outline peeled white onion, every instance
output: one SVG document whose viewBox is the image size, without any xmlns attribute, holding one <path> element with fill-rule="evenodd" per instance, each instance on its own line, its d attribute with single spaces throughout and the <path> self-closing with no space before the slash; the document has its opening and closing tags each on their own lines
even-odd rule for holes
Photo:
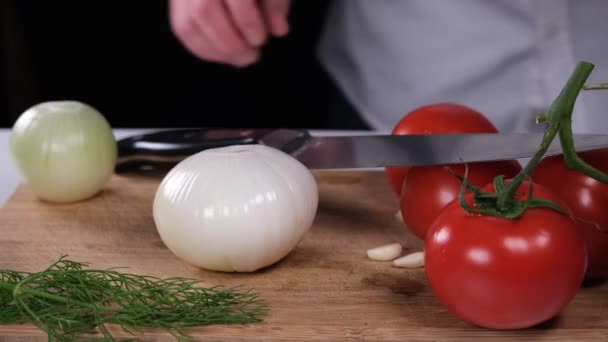
<svg viewBox="0 0 608 342">
<path fill-rule="evenodd" d="M 154 220 L 161 238 L 165 244 L 175 255 L 188 263 L 205 269 L 230 272 L 252 272 L 275 263 L 291 252 L 312 225 L 318 205 L 318 191 L 316 182 L 310 171 L 293 157 L 276 149 L 260 145 L 241 145 L 207 150 L 189 157 L 178 164 L 166 175 L 156 192 L 153 209 Z"/>
<path fill-rule="evenodd" d="M 86 199 L 99 192 L 113 174 L 117 156 L 117 145 L 110 126 L 104 117 L 92 107 L 76 101 L 52 101 L 38 104 L 25 111 L 14 124 L 10 137 L 10 149 L 12 160 L 22 179 L 40 199 L 52 202 L 72 202 Z"/>
</svg>

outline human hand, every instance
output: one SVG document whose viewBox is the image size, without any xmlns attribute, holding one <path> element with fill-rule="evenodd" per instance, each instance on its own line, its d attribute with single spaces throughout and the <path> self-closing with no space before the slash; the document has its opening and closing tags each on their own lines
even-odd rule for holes
<svg viewBox="0 0 608 342">
<path fill-rule="evenodd" d="M 290 4 L 290 0 L 169 0 L 169 6 L 171 27 L 174 33 L 182 43 L 191 53 L 204 60 L 242 67 L 255 63 L 259 59 L 260 49 L 266 42 L 269 35 L 280 37 L 286 35 L 290 29 L 287 19 Z"/>
</svg>

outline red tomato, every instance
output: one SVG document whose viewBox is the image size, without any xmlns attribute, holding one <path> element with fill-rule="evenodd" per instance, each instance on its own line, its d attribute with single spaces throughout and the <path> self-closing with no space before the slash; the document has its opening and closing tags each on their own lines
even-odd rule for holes
<svg viewBox="0 0 608 342">
<path fill-rule="evenodd" d="M 452 173 L 443 166 L 429 166 L 427 167 L 414 167 L 410 169 L 404 181 L 400 199 L 400 204 L 403 220 L 407 227 L 423 240 L 431 223 L 446 206 L 458 197 L 462 184 Z M 469 164 L 468 182 L 476 186 L 480 187 L 492 182 L 496 176 L 503 175 L 507 178 L 513 178 L 521 169 L 521 165 L 516 161 L 500 161 Z M 460 176 L 464 176 L 464 165 L 458 164 L 449 166 L 451 170 Z"/>
<path fill-rule="evenodd" d="M 561 198 L 571 209 L 573 216 L 597 223 L 603 231 L 608 232 L 608 185 L 600 182 L 577 171 L 567 169 L 561 155 L 544 158 L 533 171 L 532 175 L 533 181 L 546 187 Z M 608 278 L 608 234 L 599 232 L 593 224 L 578 222 L 578 226 L 585 238 L 587 244 L 589 263 L 586 275 L 587 280 Z M 578 154 L 586 162 L 604 172 L 608 172 L 608 150 L 598 150 Z"/>
<path fill-rule="evenodd" d="M 585 273 L 587 258 L 585 242 L 574 220 L 551 209 L 535 208 L 527 210 L 520 218 L 513 220 L 468 213 L 455 201 L 446 207 L 430 227 L 425 244 L 425 271 L 430 286 L 442 304 L 463 320 L 486 328 L 499 329 L 514 329 L 530 327 L 554 317 L 574 296 L 581 284 Z M 534 197 L 549 199 L 565 207 L 558 198 L 539 185 L 534 186 Z M 522 196 L 527 196 L 529 183 L 524 183 L 519 190 Z M 485 189 L 494 189 L 492 184 Z M 471 196 L 467 198 L 471 204 Z"/>
<path fill-rule="evenodd" d="M 468 107 L 462 105 L 450 103 L 440 103 L 420 107 L 409 113 L 400 120 L 393 129 L 392 134 L 398 135 L 415 134 L 437 134 L 460 133 L 496 133 L 497 129 L 484 115 Z M 403 180 L 410 167 L 386 167 L 386 174 L 390 184 L 396 194 L 400 194 Z"/>
</svg>

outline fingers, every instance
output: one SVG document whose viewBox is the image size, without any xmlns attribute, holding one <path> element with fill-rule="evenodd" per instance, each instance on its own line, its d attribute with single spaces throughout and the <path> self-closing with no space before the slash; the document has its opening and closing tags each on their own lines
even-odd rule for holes
<svg viewBox="0 0 608 342">
<path fill-rule="evenodd" d="M 230 13 L 234 22 L 238 28 L 241 34 L 251 46 L 257 47 L 263 45 L 267 37 L 267 32 L 263 17 L 256 0 L 226 0 L 226 6 Z"/>
<path fill-rule="evenodd" d="M 238 33 L 237 29 L 233 24 L 227 8 L 224 6 L 224 2 L 220 0 L 197 0 L 193 10 L 194 19 L 201 31 L 208 39 L 211 44 L 221 55 L 225 56 L 226 60 L 230 63 L 238 65 L 247 65 L 257 61 L 258 55 L 258 51 L 247 43 L 243 37 Z"/>
<path fill-rule="evenodd" d="M 259 60 L 259 47 L 265 43 L 269 34 L 276 36 L 284 36 L 289 32 L 288 17 L 290 0 L 170 0 L 170 16 L 172 29 L 177 37 L 190 52 L 202 59 L 239 66 L 247 66 Z"/>
<path fill-rule="evenodd" d="M 290 0 L 262 0 L 261 5 L 267 24 L 271 33 L 272 34 L 280 37 L 285 35 L 289 32 L 288 16 L 290 4 Z"/>
<path fill-rule="evenodd" d="M 184 44 L 189 51 L 199 58 L 207 61 L 221 63 L 231 65 L 237 67 L 244 67 L 253 63 L 248 55 L 242 57 L 238 55 L 234 56 L 229 56 L 225 54 L 218 49 L 214 47 L 214 45 L 205 34 L 201 33 L 196 34 L 196 39 L 192 39 L 185 42 Z"/>
<path fill-rule="evenodd" d="M 247 66 L 257 61 L 259 57 L 259 52 L 257 48 L 248 42 L 248 38 L 241 34 L 234 23 L 227 4 L 222 0 L 170 0 L 170 16 L 172 29 L 186 48 L 201 59 L 239 66 Z"/>
</svg>

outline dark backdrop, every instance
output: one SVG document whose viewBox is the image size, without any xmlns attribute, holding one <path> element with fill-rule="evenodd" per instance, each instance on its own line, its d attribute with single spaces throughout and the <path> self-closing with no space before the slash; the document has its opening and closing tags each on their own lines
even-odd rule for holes
<svg viewBox="0 0 608 342">
<path fill-rule="evenodd" d="M 189 54 L 171 34 L 167 16 L 167 0 L 38 0 L 1 0 L 0 70 L 2 74 L 0 93 L 0 126 L 9 127 L 23 110 L 36 103 L 48 100 L 71 99 L 87 102 L 100 110 L 114 127 L 281 127 L 336 128 L 329 116 L 331 87 L 316 58 L 316 45 L 330 0 L 294 0 L 291 13 L 292 31 L 288 38 L 275 39 L 264 51 L 261 63 L 249 68 L 240 70 L 220 65 L 202 62 Z"/>
</svg>

